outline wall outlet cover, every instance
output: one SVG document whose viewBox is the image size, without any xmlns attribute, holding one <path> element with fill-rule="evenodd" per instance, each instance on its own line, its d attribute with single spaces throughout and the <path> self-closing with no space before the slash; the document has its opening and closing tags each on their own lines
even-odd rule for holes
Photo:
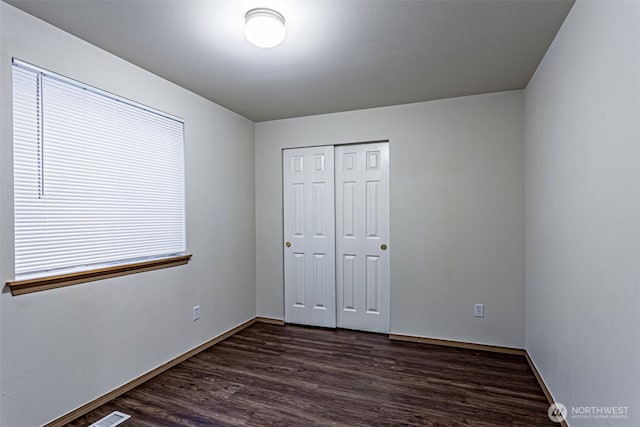
<svg viewBox="0 0 640 427">
<path fill-rule="evenodd" d="M 484 317 L 484 304 L 474 304 L 474 316 L 477 317 Z"/>
</svg>

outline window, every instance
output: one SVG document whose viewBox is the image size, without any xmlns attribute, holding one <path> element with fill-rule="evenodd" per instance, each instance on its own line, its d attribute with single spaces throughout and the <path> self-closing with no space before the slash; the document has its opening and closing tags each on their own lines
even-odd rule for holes
<svg viewBox="0 0 640 427">
<path fill-rule="evenodd" d="M 21 62 L 14 59 L 13 70 L 15 253 L 15 268 L 16 280 L 50 276 L 173 257 L 185 254 L 184 155 L 183 122 L 179 119 Z"/>
</svg>

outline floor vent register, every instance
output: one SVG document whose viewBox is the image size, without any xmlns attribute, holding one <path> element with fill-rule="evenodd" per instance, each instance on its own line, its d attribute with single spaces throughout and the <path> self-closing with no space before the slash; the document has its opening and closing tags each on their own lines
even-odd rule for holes
<svg viewBox="0 0 640 427">
<path fill-rule="evenodd" d="M 130 415 L 125 414 L 121 412 L 115 411 L 110 414 L 97 421 L 88 427 L 113 427 L 118 425 L 130 418 Z"/>
</svg>

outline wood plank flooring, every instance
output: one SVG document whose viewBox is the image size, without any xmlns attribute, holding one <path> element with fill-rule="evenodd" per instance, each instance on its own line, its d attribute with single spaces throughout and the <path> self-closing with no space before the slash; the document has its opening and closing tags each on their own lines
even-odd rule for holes
<svg viewBox="0 0 640 427">
<path fill-rule="evenodd" d="M 284 326 L 257 323 L 71 423 L 71 427 L 86 427 L 115 409 L 133 416 L 120 426 L 350 426 L 558 426 L 547 418 L 547 401 L 524 357 L 480 351 L 389 340 L 385 335 L 343 330 L 331 330 L 288 325 Z"/>
</svg>

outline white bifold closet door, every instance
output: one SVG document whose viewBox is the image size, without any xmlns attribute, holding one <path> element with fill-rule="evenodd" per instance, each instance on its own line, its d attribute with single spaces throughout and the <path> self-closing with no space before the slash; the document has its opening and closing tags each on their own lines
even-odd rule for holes
<svg viewBox="0 0 640 427">
<path fill-rule="evenodd" d="M 284 239 L 285 317 L 285 322 L 328 327 L 336 327 L 334 190 L 334 146 L 323 146 L 307 148 L 283 150 L 283 177 Z"/>
<path fill-rule="evenodd" d="M 389 191 L 388 172 L 389 160 L 388 143 L 377 143 L 340 146 L 335 147 L 336 166 L 335 170 L 336 202 L 336 243 L 337 327 L 388 333 L 390 325 L 389 307 L 390 303 L 389 240 Z"/>
<path fill-rule="evenodd" d="M 330 327 L 339 327 L 377 332 L 389 332 L 389 194 L 388 171 L 389 160 L 388 143 L 336 146 L 303 148 L 283 150 L 284 218 L 285 322 Z"/>
</svg>

